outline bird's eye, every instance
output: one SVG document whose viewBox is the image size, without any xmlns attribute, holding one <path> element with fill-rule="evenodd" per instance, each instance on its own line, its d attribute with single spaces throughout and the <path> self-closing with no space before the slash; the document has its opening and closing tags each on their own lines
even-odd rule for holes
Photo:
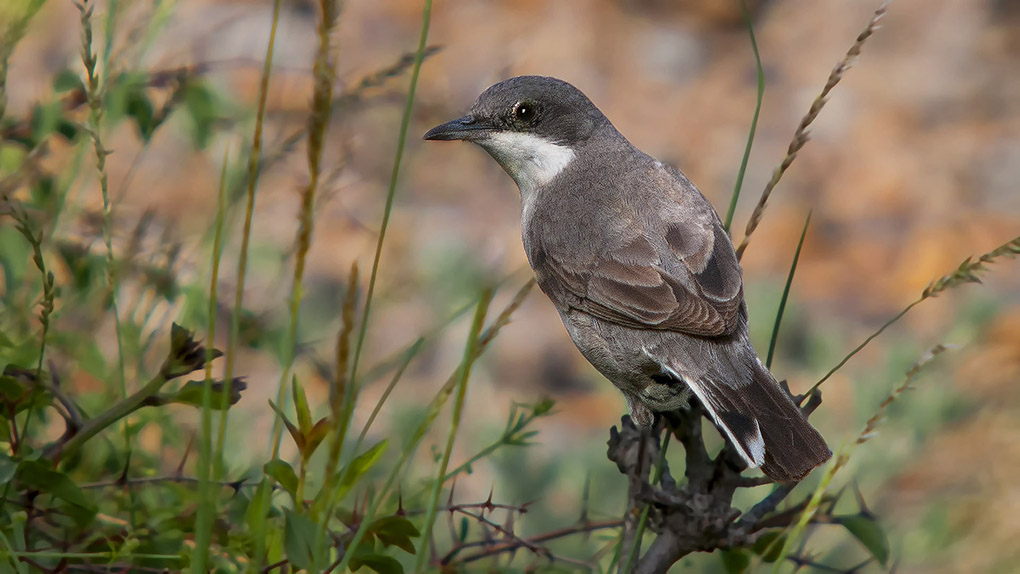
<svg viewBox="0 0 1020 574">
<path fill-rule="evenodd" d="M 529 123 L 537 116 L 537 107 L 534 102 L 528 101 L 521 101 L 516 103 L 513 109 L 513 116 L 515 120 L 524 123 Z"/>
</svg>

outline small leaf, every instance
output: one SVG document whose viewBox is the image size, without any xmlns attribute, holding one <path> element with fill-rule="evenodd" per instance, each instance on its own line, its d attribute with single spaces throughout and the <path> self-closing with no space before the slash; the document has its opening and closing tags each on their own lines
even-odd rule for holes
<svg viewBox="0 0 1020 574">
<path fill-rule="evenodd" d="M 271 507 L 271 491 L 267 492 L 271 487 L 270 482 L 262 480 L 259 484 L 253 494 L 250 502 L 247 508 L 245 518 L 250 532 L 257 532 L 257 529 L 264 519 L 267 514 L 267 507 Z"/>
<path fill-rule="evenodd" d="M 365 553 L 359 555 L 351 560 L 351 570 L 353 571 L 365 565 L 372 570 L 380 574 L 403 574 L 404 571 L 402 565 L 395 559 L 391 557 L 375 553 Z"/>
<path fill-rule="evenodd" d="M 296 376 L 292 380 L 292 392 L 298 424 L 301 434 L 307 437 L 312 427 L 310 409 L 308 404 L 306 395 Z"/>
<path fill-rule="evenodd" d="M 133 119 L 143 140 L 147 142 L 149 141 L 154 130 L 154 108 L 142 84 L 133 84 L 128 90 L 125 103 L 127 115 Z"/>
<path fill-rule="evenodd" d="M 346 494 L 357 482 L 379 459 L 387 447 L 388 441 L 384 439 L 364 453 L 358 456 L 352 461 L 344 479 L 340 486 L 340 497 Z"/>
<path fill-rule="evenodd" d="M 284 461 L 279 459 L 275 459 L 268 462 L 264 465 L 264 473 L 275 480 L 289 493 L 294 496 L 297 490 L 298 484 L 298 479 L 291 465 Z"/>
<path fill-rule="evenodd" d="M 213 92 L 203 84 L 195 82 L 189 82 L 184 90 L 184 108 L 190 117 L 193 130 L 193 144 L 200 149 L 207 145 L 217 118 L 217 101 Z"/>
<path fill-rule="evenodd" d="M 537 403 L 533 408 L 533 416 L 542 416 L 548 414 L 552 410 L 555 405 L 555 401 L 550 398 L 546 398 Z"/>
<path fill-rule="evenodd" d="M 306 444 L 307 452 L 303 453 L 306 458 L 310 458 L 311 456 L 328 434 L 332 427 L 332 423 L 329 419 L 324 417 L 314 424 L 306 436 Z"/>
<path fill-rule="evenodd" d="M 60 118 L 54 130 L 68 140 L 74 140 L 79 134 L 81 130 L 78 124 L 66 118 Z"/>
<path fill-rule="evenodd" d="M 385 547 L 396 546 L 413 555 L 415 554 L 414 546 L 410 539 L 420 537 L 420 532 L 407 518 L 399 516 L 388 516 L 377 520 L 369 527 L 369 531 L 375 534 Z"/>
<path fill-rule="evenodd" d="M 205 385 L 205 380 L 194 380 L 188 382 L 169 399 L 175 402 L 199 407 L 203 407 L 203 393 Z M 242 392 L 247 389 L 247 383 L 243 377 L 238 377 L 233 379 L 227 394 L 227 407 L 234 405 L 240 400 Z M 220 410 L 223 403 L 225 387 L 223 381 L 211 381 L 211 387 L 212 393 L 210 407 L 215 410 Z"/>
<path fill-rule="evenodd" d="M 885 566 L 889 557 L 889 543 L 885 531 L 877 521 L 862 514 L 839 516 L 834 517 L 835 521 L 842 525 L 856 538 L 860 541 L 876 560 Z"/>
<path fill-rule="evenodd" d="M 43 463 L 36 460 L 27 460 L 20 463 L 16 477 L 24 485 L 37 490 L 48 493 L 71 504 L 64 508 L 81 527 L 87 525 L 95 515 L 96 510 L 77 485 L 67 475 L 49 468 Z"/>
<path fill-rule="evenodd" d="M 742 574 L 747 571 L 751 561 L 750 557 L 747 552 L 741 549 L 727 549 L 721 551 L 720 555 L 727 574 Z"/>
<path fill-rule="evenodd" d="M 0 375 L 0 400 L 13 404 L 25 395 L 27 387 L 14 377 L 7 374 Z"/>
<path fill-rule="evenodd" d="M 206 367 L 207 349 L 194 339 L 194 333 L 176 323 L 172 323 L 170 351 L 162 369 L 163 374 L 167 380 L 182 376 Z M 213 348 L 210 352 L 212 359 L 222 356 L 222 352 Z"/>
<path fill-rule="evenodd" d="M 299 450 L 303 452 L 305 447 L 305 437 L 300 431 L 287 417 L 283 412 L 282 409 L 271 400 L 268 400 L 271 407 L 281 418 Z"/>
<path fill-rule="evenodd" d="M 84 86 L 80 76 L 75 72 L 69 69 L 65 69 L 58 73 L 53 82 L 53 87 L 54 91 L 60 93 L 75 90 L 80 90 L 84 91 Z"/>
<path fill-rule="evenodd" d="M 6 485 L 14 477 L 18 467 L 18 461 L 4 454 L 0 454 L 0 485 Z"/>
<path fill-rule="evenodd" d="M 32 488 L 52 494 L 74 504 L 84 507 L 89 507 L 90 503 L 76 484 L 67 476 L 60 472 L 51 469 L 41 462 L 34 460 L 27 460 L 21 463 L 18 475 L 19 480 Z"/>
<path fill-rule="evenodd" d="M 288 509 L 284 511 L 285 517 L 284 548 L 288 559 L 292 565 L 299 569 L 309 569 L 313 562 L 322 566 L 324 552 L 316 552 L 315 542 L 318 538 L 318 526 L 315 522 L 304 516 Z M 329 537 L 321 537 L 325 540 Z"/>
</svg>

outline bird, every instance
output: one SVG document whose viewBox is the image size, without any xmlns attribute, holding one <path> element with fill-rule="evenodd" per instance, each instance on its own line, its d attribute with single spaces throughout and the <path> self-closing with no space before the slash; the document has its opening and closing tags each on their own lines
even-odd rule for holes
<svg viewBox="0 0 1020 574">
<path fill-rule="evenodd" d="M 481 94 L 463 117 L 438 125 L 423 135 L 426 141 L 462 140 L 479 145 L 516 182 L 521 195 L 522 242 L 540 288 L 553 303 L 579 352 L 625 395 L 633 422 L 640 428 L 651 429 L 658 413 L 685 412 L 694 397 L 749 468 L 758 468 L 774 482 L 797 482 L 832 456 L 826 442 L 760 360 L 750 340 L 741 269 L 728 233 L 710 202 L 681 171 L 646 154 L 630 143 L 583 92 L 564 80 L 543 76 L 517 76 L 494 84 Z"/>
</svg>

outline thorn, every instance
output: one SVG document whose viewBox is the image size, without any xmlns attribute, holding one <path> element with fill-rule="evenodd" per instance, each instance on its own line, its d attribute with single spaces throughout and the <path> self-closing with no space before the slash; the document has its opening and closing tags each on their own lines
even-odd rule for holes
<svg viewBox="0 0 1020 574">
<path fill-rule="evenodd" d="M 130 465 L 131 455 L 131 451 L 128 451 L 126 458 L 124 467 L 120 475 L 117 480 L 117 485 L 127 485 L 129 481 L 128 482 L 128 477 Z"/>
<path fill-rule="evenodd" d="M 860 510 L 860 514 L 865 517 L 871 519 L 875 518 L 875 515 L 869 509 L 859 488 L 859 485 L 855 480 L 852 485 L 854 490 L 856 500 Z"/>
<path fill-rule="evenodd" d="M 453 498 L 456 485 L 457 481 L 457 477 L 455 476 L 451 484 L 451 485 L 448 497 L 447 505 L 451 514 L 454 512 L 453 506 Z"/>
<path fill-rule="evenodd" d="M 177 467 L 176 472 L 176 476 L 180 477 L 183 476 L 183 471 L 191 450 L 194 444 L 195 437 L 195 433 L 192 433 L 181 460 Z"/>
</svg>

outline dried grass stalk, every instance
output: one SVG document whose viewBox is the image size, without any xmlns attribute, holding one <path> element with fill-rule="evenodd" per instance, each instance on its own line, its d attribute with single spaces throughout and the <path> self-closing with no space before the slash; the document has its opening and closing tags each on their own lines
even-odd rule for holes
<svg viewBox="0 0 1020 574">
<path fill-rule="evenodd" d="M 878 23 L 887 11 L 888 2 L 884 2 L 874 13 L 867 25 L 857 38 L 844 57 L 831 72 L 826 83 L 818 97 L 813 101 L 807 113 L 801 120 L 790 143 L 785 157 L 773 173 L 772 177 L 765 187 L 758 202 L 753 211 L 745 229 L 744 237 L 736 250 L 736 256 L 740 259 L 749 242 L 751 236 L 758 226 L 763 216 L 770 195 L 799 152 L 809 140 L 808 128 L 815 120 L 826 103 L 830 92 L 842 79 L 860 53 L 865 42 L 878 28 Z"/>
</svg>

